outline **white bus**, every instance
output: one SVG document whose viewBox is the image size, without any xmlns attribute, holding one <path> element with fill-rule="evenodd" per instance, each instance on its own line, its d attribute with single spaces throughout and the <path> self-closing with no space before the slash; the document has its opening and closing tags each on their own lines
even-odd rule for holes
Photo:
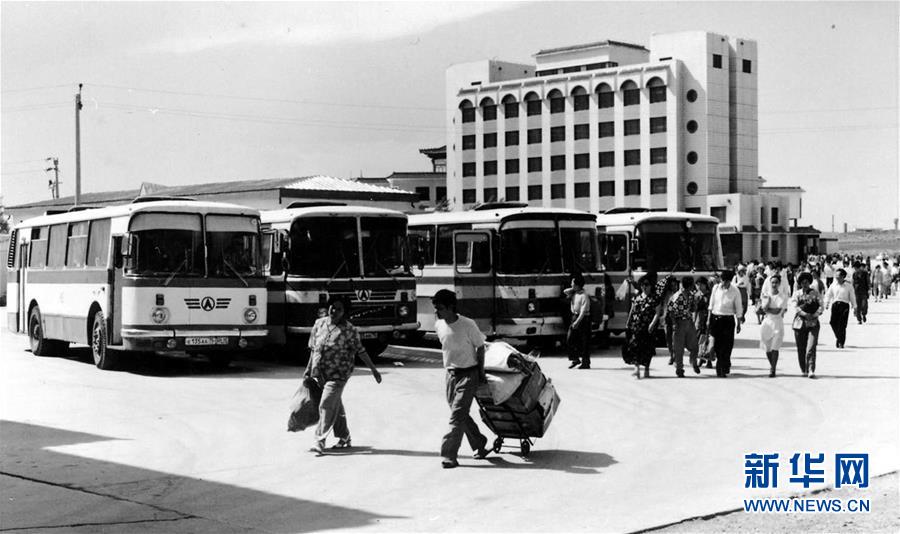
<svg viewBox="0 0 900 534">
<path fill-rule="evenodd" d="M 285 209 L 261 212 L 267 271 L 269 343 L 304 348 L 315 319 L 325 315 L 328 299 L 336 295 L 351 301 L 350 322 L 356 326 L 369 354 L 374 357 L 381 353 L 390 341 L 404 338 L 419 327 L 416 318 L 416 286 L 407 259 L 407 216 L 401 212 L 387 209 L 322 202 L 297 202 Z"/>
<path fill-rule="evenodd" d="M 723 269 L 723 261 L 718 229 L 718 218 L 685 212 L 656 212 L 643 209 L 613 209 L 597 216 L 598 236 L 601 264 L 611 283 L 611 287 L 618 289 L 626 279 L 637 280 L 647 272 L 656 272 L 661 278 L 671 273 L 678 278 L 687 275 L 709 277 Z M 631 302 L 631 292 L 627 291 L 623 299 L 615 298 L 613 313 L 608 322 L 610 333 L 621 333 L 624 329 Z"/>
<path fill-rule="evenodd" d="M 569 286 L 571 273 L 580 271 L 586 279 L 585 291 L 592 297 L 592 331 L 603 329 L 602 310 L 603 288 L 596 243 L 596 223 L 594 215 L 576 210 L 528 207 L 514 203 L 485 204 L 475 210 L 411 215 L 410 220 L 410 247 L 417 278 L 419 320 L 424 335 L 434 335 L 435 319 L 431 299 L 440 288 L 456 291 L 459 312 L 475 320 L 481 330 L 490 337 L 537 341 L 543 339 L 555 341 L 566 335 L 569 310 L 563 291 Z"/>
<path fill-rule="evenodd" d="M 9 280 L 8 323 L 10 330 L 28 333 L 33 354 L 42 356 L 63 353 L 71 342 L 90 345 L 95 365 L 103 370 L 115 367 L 118 350 L 128 351 L 204 353 L 223 364 L 234 351 L 261 348 L 266 338 L 266 305 L 265 280 L 261 267 L 259 211 L 231 204 L 139 198 L 133 204 L 39 216 L 23 222 L 14 228 L 8 253 Z"/>
</svg>

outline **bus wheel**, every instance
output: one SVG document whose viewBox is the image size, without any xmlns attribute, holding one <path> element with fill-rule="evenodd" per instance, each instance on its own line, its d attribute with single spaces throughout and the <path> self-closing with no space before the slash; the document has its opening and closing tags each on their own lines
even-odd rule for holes
<svg viewBox="0 0 900 534">
<path fill-rule="evenodd" d="M 97 311 L 93 317 L 91 333 L 91 350 L 94 362 L 97 367 L 102 370 L 109 370 L 114 369 L 114 357 L 107 345 L 107 329 L 104 315 L 101 311 Z"/>
<path fill-rule="evenodd" d="M 52 343 L 48 340 L 44 338 L 44 334 L 39 306 L 35 306 L 32 310 L 29 318 L 28 327 L 28 331 L 30 346 L 33 354 L 37 356 L 47 356 L 51 354 L 52 347 Z"/>
</svg>

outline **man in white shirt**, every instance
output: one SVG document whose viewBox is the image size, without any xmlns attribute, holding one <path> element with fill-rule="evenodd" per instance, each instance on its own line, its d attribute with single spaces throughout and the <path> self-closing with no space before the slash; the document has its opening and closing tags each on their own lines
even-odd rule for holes
<svg viewBox="0 0 900 534">
<path fill-rule="evenodd" d="M 838 269 L 836 273 L 836 279 L 827 290 L 824 298 L 825 308 L 828 309 L 831 305 L 831 315 L 830 324 L 836 338 L 836 348 L 844 348 L 848 320 L 851 308 L 855 311 L 857 307 L 857 303 L 854 289 L 852 283 L 846 280 L 846 271 L 843 269 Z"/>
<path fill-rule="evenodd" d="M 714 339 L 714 348 L 716 355 L 716 364 L 717 376 L 725 377 L 730 373 L 731 361 L 731 354 L 733 347 L 735 334 L 740 333 L 743 314 L 740 292 L 732 283 L 734 272 L 727 269 L 721 273 L 721 282 L 715 286 L 711 292 L 708 310 L 710 311 L 708 320 L 709 332 L 710 337 Z"/>
<path fill-rule="evenodd" d="M 455 293 L 449 290 L 443 289 L 438 291 L 432 299 L 437 318 L 436 331 L 442 347 L 443 363 L 447 371 L 446 382 L 446 396 L 451 412 L 448 433 L 444 435 L 441 448 L 442 468 L 454 468 L 458 466 L 457 455 L 464 433 L 474 453 L 473 458 L 484 459 L 490 451 L 486 447 L 488 441 L 469 414 L 478 385 L 486 380 L 484 368 L 484 348 L 485 338 L 473 320 L 458 314 L 456 310 L 457 299 Z"/>
</svg>

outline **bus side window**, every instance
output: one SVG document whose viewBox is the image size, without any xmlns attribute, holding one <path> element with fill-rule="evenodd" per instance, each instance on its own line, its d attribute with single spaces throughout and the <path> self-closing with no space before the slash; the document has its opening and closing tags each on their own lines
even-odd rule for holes
<svg viewBox="0 0 900 534">
<path fill-rule="evenodd" d="M 42 268 L 46 266 L 48 245 L 48 241 L 49 227 L 31 228 L 30 250 L 28 267 L 35 268 Z"/>
<path fill-rule="evenodd" d="M 418 267 L 420 265 L 430 265 L 434 264 L 434 234 L 433 227 L 425 228 L 410 228 L 408 232 L 408 237 L 410 260 L 410 265 Z"/>
<path fill-rule="evenodd" d="M 601 247 L 602 263 L 606 271 L 623 271 L 627 270 L 627 236 L 620 234 L 605 234 L 601 236 Z"/>
<path fill-rule="evenodd" d="M 105 268 L 108 267 L 110 246 L 110 219 L 92 220 L 90 224 L 88 243 L 87 247 L 88 251 L 87 262 L 87 267 L 101 267 Z M 121 267 L 121 265 L 116 265 L 116 267 Z"/>
<path fill-rule="evenodd" d="M 466 230 L 472 227 L 468 224 L 457 224 L 453 225 L 445 225 L 439 226 L 437 230 L 436 251 L 436 258 L 435 263 L 439 265 L 453 265 L 453 248 L 454 244 L 453 237 L 453 232 L 457 230 Z M 457 257 L 460 258 L 468 254 L 468 247 L 457 247 Z M 461 263 L 458 259 L 458 263 Z"/>
</svg>

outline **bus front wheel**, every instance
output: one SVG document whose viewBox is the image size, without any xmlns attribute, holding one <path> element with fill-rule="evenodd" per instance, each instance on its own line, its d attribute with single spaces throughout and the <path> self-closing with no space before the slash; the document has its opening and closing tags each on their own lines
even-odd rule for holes
<svg viewBox="0 0 900 534">
<path fill-rule="evenodd" d="M 107 328 L 104 314 L 98 310 L 93 317 L 91 332 L 91 350 L 94 363 L 96 367 L 102 370 L 110 370 L 115 367 L 114 357 L 107 345 Z"/>
<path fill-rule="evenodd" d="M 52 347 L 52 343 L 44 337 L 44 331 L 39 307 L 35 306 L 30 313 L 28 325 L 28 331 L 30 346 L 32 353 L 37 356 L 47 356 L 51 354 Z"/>
</svg>

